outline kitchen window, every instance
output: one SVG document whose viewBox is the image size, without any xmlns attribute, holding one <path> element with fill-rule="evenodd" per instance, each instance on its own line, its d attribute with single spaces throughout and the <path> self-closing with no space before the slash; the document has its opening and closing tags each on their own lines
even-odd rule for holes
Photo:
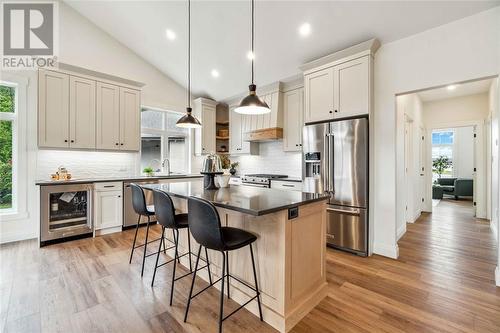
<svg viewBox="0 0 500 333">
<path fill-rule="evenodd" d="M 157 173 L 167 172 L 167 164 L 164 160 L 168 159 L 170 167 L 170 173 L 175 174 L 185 174 L 189 172 L 190 163 L 189 156 L 190 131 L 186 129 L 176 127 L 177 120 L 181 118 L 183 114 L 171 111 L 167 111 L 147 108 L 143 108 L 141 112 L 141 171 L 150 166 Z"/>
</svg>

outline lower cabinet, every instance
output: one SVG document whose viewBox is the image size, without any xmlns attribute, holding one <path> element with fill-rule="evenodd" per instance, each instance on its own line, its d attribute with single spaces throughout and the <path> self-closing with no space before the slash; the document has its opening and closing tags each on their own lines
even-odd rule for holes
<svg viewBox="0 0 500 333">
<path fill-rule="evenodd" d="M 123 213 L 122 186 L 122 182 L 110 182 L 108 183 L 95 183 L 94 188 L 94 227 L 95 235 L 100 235 L 120 231 L 123 223 Z"/>
</svg>

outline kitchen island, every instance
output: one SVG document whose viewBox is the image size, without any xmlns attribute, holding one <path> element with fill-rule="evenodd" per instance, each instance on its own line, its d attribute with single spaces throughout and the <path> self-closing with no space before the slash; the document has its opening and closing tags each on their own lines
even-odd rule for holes
<svg viewBox="0 0 500 333">
<path fill-rule="evenodd" d="M 256 255 L 256 264 L 262 303 L 264 321 L 281 332 L 287 332 L 320 302 L 326 295 L 327 287 L 325 265 L 326 237 L 326 195 L 241 186 L 236 186 L 209 191 L 203 189 L 203 182 L 198 180 L 169 184 L 154 184 L 142 185 L 145 190 L 162 190 L 173 197 L 176 209 L 187 212 L 187 198 L 193 196 L 205 199 L 213 203 L 217 208 L 223 225 L 244 229 L 258 236 L 254 248 Z M 231 252 L 229 259 L 230 273 L 253 285 L 250 256 L 247 248 Z M 255 294 L 237 281 L 231 279 L 231 298 L 242 305 Z M 222 254 L 210 250 L 209 257 L 212 275 L 220 278 L 221 272 Z M 187 252 L 187 235 L 184 231 L 180 238 L 180 253 Z M 257 302 L 253 301 L 245 307 L 258 316 Z M 202 270 L 197 274 L 208 282 L 207 270 Z M 189 267 L 188 257 L 184 256 L 181 261 L 185 267 Z M 192 241 L 192 251 L 198 246 Z M 220 288 L 218 283 L 215 288 Z"/>
</svg>

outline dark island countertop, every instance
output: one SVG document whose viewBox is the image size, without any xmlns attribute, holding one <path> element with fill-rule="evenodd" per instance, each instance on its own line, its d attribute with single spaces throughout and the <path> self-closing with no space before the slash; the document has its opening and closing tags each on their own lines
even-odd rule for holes
<svg viewBox="0 0 500 333">
<path fill-rule="evenodd" d="M 267 188 L 236 186 L 214 190 L 204 190 L 202 181 L 198 180 L 191 181 L 161 184 L 145 184 L 141 186 L 146 190 L 161 190 L 175 197 L 186 199 L 191 196 L 202 198 L 212 202 L 215 206 L 237 211 L 255 216 L 259 216 L 302 205 L 327 199 L 329 195 L 291 191 L 285 191 Z"/>
<path fill-rule="evenodd" d="M 200 174 L 172 174 L 170 175 L 146 176 L 117 177 L 89 178 L 77 178 L 69 180 L 61 180 L 57 181 L 49 180 L 42 180 L 36 181 L 35 185 L 46 186 L 54 185 L 77 184 L 91 183 L 106 182 L 115 182 L 119 181 L 134 182 L 142 182 L 159 180 L 178 179 L 185 179 L 201 178 L 204 176 Z"/>
</svg>

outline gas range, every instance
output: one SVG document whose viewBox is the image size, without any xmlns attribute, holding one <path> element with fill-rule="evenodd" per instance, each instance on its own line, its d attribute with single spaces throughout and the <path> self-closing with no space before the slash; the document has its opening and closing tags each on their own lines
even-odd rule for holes
<svg viewBox="0 0 500 333">
<path fill-rule="evenodd" d="M 269 188 L 271 184 L 271 180 L 274 179 L 285 178 L 289 177 L 287 175 L 265 174 L 248 174 L 241 177 L 242 184 L 245 185 L 250 186 L 265 187 Z"/>
</svg>

